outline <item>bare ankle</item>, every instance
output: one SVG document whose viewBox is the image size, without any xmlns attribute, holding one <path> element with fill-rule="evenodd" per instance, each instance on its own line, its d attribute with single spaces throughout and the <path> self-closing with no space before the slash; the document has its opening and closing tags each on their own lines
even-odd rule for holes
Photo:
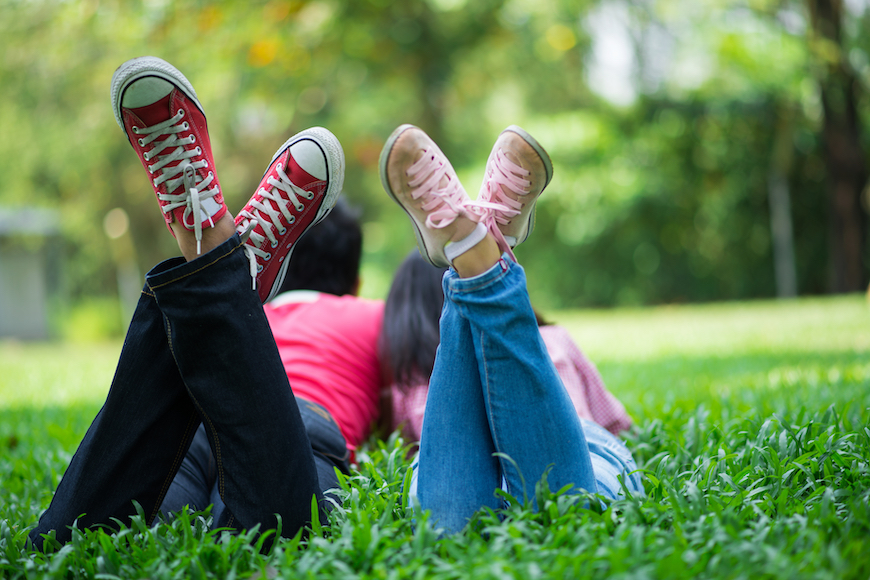
<svg viewBox="0 0 870 580">
<path fill-rule="evenodd" d="M 193 231 L 187 229 L 176 220 L 170 224 L 181 252 L 186 261 L 191 261 L 213 249 L 231 237 L 235 232 L 235 225 L 233 216 L 227 211 L 213 226 L 203 230 L 201 243 L 198 254 L 198 245 Z"/>
<path fill-rule="evenodd" d="M 501 253 L 494 237 L 489 232 L 483 240 L 462 254 L 454 258 L 452 265 L 461 278 L 467 278 L 479 275 L 489 270 L 492 266 L 496 264 L 501 257 Z"/>
</svg>

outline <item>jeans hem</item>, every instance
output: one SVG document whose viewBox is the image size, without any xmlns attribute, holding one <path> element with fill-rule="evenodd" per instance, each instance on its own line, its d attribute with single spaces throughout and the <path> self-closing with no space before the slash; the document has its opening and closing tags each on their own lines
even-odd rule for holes
<svg viewBox="0 0 870 580">
<path fill-rule="evenodd" d="M 186 261 L 181 257 L 172 258 L 162 262 L 150 270 L 146 275 L 146 285 L 151 292 L 185 278 L 192 276 L 226 258 L 242 248 L 243 243 L 238 234 L 234 235 L 213 249 L 191 261 Z"/>
<path fill-rule="evenodd" d="M 499 260 L 489 269 L 483 273 L 473 277 L 465 278 L 460 277 L 454 269 L 449 269 L 445 276 L 447 283 L 447 289 L 452 293 L 465 293 L 478 291 L 489 287 L 497 283 L 516 268 L 522 268 L 517 263 L 510 260 L 507 254 L 503 254 Z"/>
</svg>

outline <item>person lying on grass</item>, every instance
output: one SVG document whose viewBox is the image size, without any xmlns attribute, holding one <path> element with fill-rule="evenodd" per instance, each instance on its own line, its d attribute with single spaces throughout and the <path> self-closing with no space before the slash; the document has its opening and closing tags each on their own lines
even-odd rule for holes
<svg viewBox="0 0 870 580">
<path fill-rule="evenodd" d="M 385 418 L 388 432 L 400 430 L 406 441 L 416 442 L 420 439 L 431 372 L 440 340 L 439 321 L 443 305 L 441 282 L 446 269 L 431 266 L 416 249 L 407 255 L 397 270 L 387 296 L 379 342 L 381 365 L 389 378 L 390 413 Z M 564 327 L 547 322 L 535 311 L 538 327 L 549 355 L 579 417 L 583 420 L 594 422 L 616 435 L 631 428 L 633 424 L 623 405 L 607 388 L 595 365 L 581 350 Z"/>
<path fill-rule="evenodd" d="M 320 488 L 326 496 L 337 502 L 337 497 L 327 491 L 339 488 L 336 469 L 349 474 L 355 448 L 369 437 L 371 427 L 378 419 L 382 374 L 377 352 L 377 343 L 384 307 L 383 301 L 358 298 L 359 268 L 362 249 L 361 226 L 353 210 L 340 198 L 333 210 L 297 242 L 280 293 L 263 307 L 302 417 L 314 456 Z M 212 504 L 211 515 L 218 520 L 225 507 L 220 492 L 216 457 L 209 443 L 205 425 L 201 423 L 159 510 L 165 515 L 185 509 L 203 510 Z"/>
<path fill-rule="evenodd" d="M 50 504 L 29 536 L 35 549 L 71 539 L 71 526 L 107 525 L 135 515 L 137 501 L 150 523 L 159 511 L 201 424 L 215 460 L 215 486 L 224 506 L 213 522 L 219 528 L 275 530 L 290 538 L 311 521 L 313 508 L 323 515 L 326 504 L 319 459 L 312 443 L 261 304 L 278 294 L 297 241 L 332 210 L 342 186 L 344 161 L 339 141 L 324 128 L 309 129 L 289 138 L 274 155 L 256 193 L 235 219 L 228 213 L 214 166 L 205 118 L 192 87 L 180 72 L 161 59 L 146 57 L 123 64 L 112 79 L 112 99 L 116 117 L 149 174 L 166 222 L 183 255 L 152 268 L 128 331 L 109 395 L 76 452 Z M 627 474 L 634 464 L 621 448 L 590 450 L 574 413 L 563 445 L 554 446 L 556 466 L 565 465 L 577 490 L 600 491 L 597 481 L 607 481 L 607 472 Z M 472 235 L 451 246 L 448 254 L 466 261 L 490 246 L 494 235 L 505 243 L 493 220 L 493 211 L 510 212 L 503 200 L 461 208 L 461 219 L 448 220 L 463 228 L 475 224 Z M 437 470 L 424 442 L 414 479 L 422 501 L 446 472 Z M 516 451 L 526 474 L 544 473 L 522 458 L 523 449 L 492 438 L 493 450 Z M 436 436 L 450 445 L 457 434 L 496 461 L 483 439 L 446 431 Z M 539 359 L 518 355 L 501 366 L 510 374 Z M 468 514 L 464 508 L 442 523 L 447 530 L 458 529 Z M 619 465 L 609 471 L 603 466 L 592 473 L 593 458 L 610 458 Z M 461 505 L 480 507 L 481 486 L 474 486 L 474 499 Z M 442 193 L 430 183 L 422 194 L 440 199 Z M 505 471 L 506 487 L 516 490 L 514 474 Z M 396 167 L 387 154 L 381 171 Z M 473 217 L 482 209 L 488 226 Z M 388 149 L 404 150 L 391 138 Z M 509 272 L 505 258 L 496 263 Z M 435 184 L 446 174 L 435 172 Z M 468 456 L 466 448 L 453 459 Z M 484 483 L 492 473 L 481 473 Z"/>
<path fill-rule="evenodd" d="M 547 351 L 528 297 L 524 271 L 511 250 L 531 233 L 536 200 L 552 177 L 552 165 L 544 149 L 525 131 L 513 125 L 499 135 L 488 160 L 481 196 L 472 203 L 442 151 L 421 129 L 403 124 L 388 138 L 380 157 L 380 173 L 383 187 L 411 218 L 421 255 L 433 266 L 449 268 L 442 281 L 444 297 L 440 321 L 440 341 L 428 385 L 428 395 L 410 493 L 439 529 L 449 534 L 461 530 L 478 509 L 501 507 L 501 498 L 492 492 L 499 487 L 515 497 L 534 497 L 534 488 L 526 489 L 545 475 L 552 490 L 596 493 L 614 499 L 628 492 L 644 492 L 634 459 L 621 441 L 600 426 L 580 419 Z"/>
<path fill-rule="evenodd" d="M 177 241 L 183 257 L 166 260 L 146 274 L 146 283 L 129 327 L 108 396 L 73 457 L 49 505 L 28 537 L 35 549 L 71 540 L 71 526 L 110 525 L 136 515 L 136 501 L 151 525 L 201 423 L 215 459 L 217 490 L 225 506 L 213 523 L 218 528 L 276 530 L 290 538 L 312 521 L 312 508 L 323 514 L 326 507 L 319 463 L 333 461 L 314 450 L 262 305 L 278 293 L 297 240 L 329 214 L 342 189 L 345 161 L 339 141 L 324 128 L 307 129 L 287 140 L 275 153 L 254 195 L 235 219 L 227 210 L 214 165 L 205 116 L 190 82 L 168 62 L 146 56 L 124 63 L 113 75 L 111 93 L 115 116 L 150 176 L 165 222 Z"/>
</svg>

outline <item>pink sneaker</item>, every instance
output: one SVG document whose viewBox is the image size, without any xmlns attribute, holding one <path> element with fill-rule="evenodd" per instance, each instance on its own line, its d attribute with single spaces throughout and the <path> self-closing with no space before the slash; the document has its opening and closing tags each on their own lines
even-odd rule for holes
<svg viewBox="0 0 870 580">
<path fill-rule="evenodd" d="M 111 98 L 116 121 L 127 135 L 142 164 L 149 173 L 154 191 L 168 227 L 174 220 L 195 233 L 199 253 L 203 228 L 212 227 L 227 211 L 215 171 L 205 115 L 192 86 L 184 76 L 170 64 L 156 57 L 141 57 L 127 61 L 114 72 L 111 85 Z"/>
<path fill-rule="evenodd" d="M 519 127 L 511 125 L 501 133 L 494 146 L 488 160 L 483 184 L 474 209 L 481 215 L 503 250 L 511 254 L 511 249 L 526 240 L 534 227 L 535 204 L 538 198 L 553 177 L 553 166 L 547 153 L 533 137 Z"/>
<path fill-rule="evenodd" d="M 451 264 L 453 259 L 483 239 L 486 234 L 484 226 L 477 228 L 478 217 L 466 209 L 471 202 L 456 175 L 450 163 L 435 143 L 420 129 L 412 125 L 401 125 L 389 137 L 380 155 L 379 166 L 382 185 L 387 192 L 409 215 L 414 225 L 417 242 L 422 255 L 433 265 L 443 267 Z M 456 244 L 450 240 L 460 240 Z"/>
<path fill-rule="evenodd" d="M 342 189 L 345 169 L 345 159 L 340 143 L 333 134 L 324 128 L 317 127 L 302 131 L 285 142 L 275 154 L 254 195 L 235 219 L 237 230 L 244 240 L 244 249 L 249 259 L 254 286 L 259 292 L 261 300 L 265 303 L 277 294 L 284 279 L 295 243 L 311 227 L 323 220 L 333 208 Z"/>
</svg>

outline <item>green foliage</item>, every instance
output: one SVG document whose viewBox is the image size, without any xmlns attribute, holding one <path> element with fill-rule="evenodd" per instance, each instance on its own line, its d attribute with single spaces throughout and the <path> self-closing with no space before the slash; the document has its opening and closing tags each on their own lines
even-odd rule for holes
<svg viewBox="0 0 870 580">
<path fill-rule="evenodd" d="M 6 139 L 0 141 L 0 205 L 41 205 L 61 210 L 68 287 L 73 302 L 92 294 L 112 294 L 117 286 L 112 244 L 100 231 L 104 215 L 116 206 L 127 209 L 140 272 L 177 251 L 156 212 L 146 177 L 111 116 L 107 91 L 113 69 L 128 58 L 150 53 L 169 59 L 190 77 L 207 112 L 222 185 L 231 211 L 238 211 L 258 183 L 267 159 L 289 134 L 312 125 L 326 125 L 340 138 L 347 154 L 346 196 L 362 208 L 366 224 L 365 295 L 383 297 L 391 272 L 414 243 L 404 215 L 381 191 L 375 164 L 383 140 L 398 123 L 415 122 L 433 135 L 453 162 L 473 198 L 494 137 L 509 123 L 522 124 L 541 140 L 556 162 L 555 179 L 540 203 L 537 232 L 519 252 L 534 256 L 535 301 L 546 307 L 662 303 L 771 296 L 775 294 L 767 194 L 775 137 L 781 133 L 792 158 L 784 169 L 791 191 L 800 292 L 820 293 L 829 287 L 821 118 L 816 75 L 824 58 L 846 58 L 861 79 L 870 71 L 867 13 L 849 14 L 842 49 L 813 40 L 802 2 L 607 2 L 551 0 L 419 0 L 199 2 L 5 1 L 0 28 L 2 125 Z M 597 53 L 595 15 L 616 5 L 624 7 L 623 23 L 637 61 L 629 82 L 637 98 L 616 106 L 601 98 L 591 72 Z M 869 102 L 860 94 L 861 122 Z"/>
<path fill-rule="evenodd" d="M 0 361 L 22 391 L 47 385 L 43 403 L 60 394 L 66 377 L 74 374 L 96 383 L 90 396 L 82 392 L 69 407 L 39 405 L 0 387 L 0 576 L 7 578 L 486 578 L 702 578 L 865 579 L 870 573 L 870 370 L 868 362 L 870 311 L 861 299 L 846 299 L 554 314 L 553 318 L 564 320 L 638 423 L 626 439 L 642 469 L 646 496 L 601 503 L 536 488 L 537 514 L 513 497 L 505 510 L 480 512 L 461 534 L 442 538 L 408 498 L 409 449 L 397 434 L 370 442 L 358 453 L 359 467 L 340 481 L 343 502 L 332 510 L 327 521 L 314 523 L 308 536 L 279 541 L 266 555 L 259 549 L 268 538 L 209 529 L 210 513 L 180 514 L 175 520 L 146 526 L 141 515 L 117 530 L 78 530 L 69 544 L 38 554 L 27 549 L 26 532 L 45 505 L 105 392 L 116 347 L 0 345 Z M 46 369 L 27 378 L 16 370 L 40 361 Z"/>
</svg>

